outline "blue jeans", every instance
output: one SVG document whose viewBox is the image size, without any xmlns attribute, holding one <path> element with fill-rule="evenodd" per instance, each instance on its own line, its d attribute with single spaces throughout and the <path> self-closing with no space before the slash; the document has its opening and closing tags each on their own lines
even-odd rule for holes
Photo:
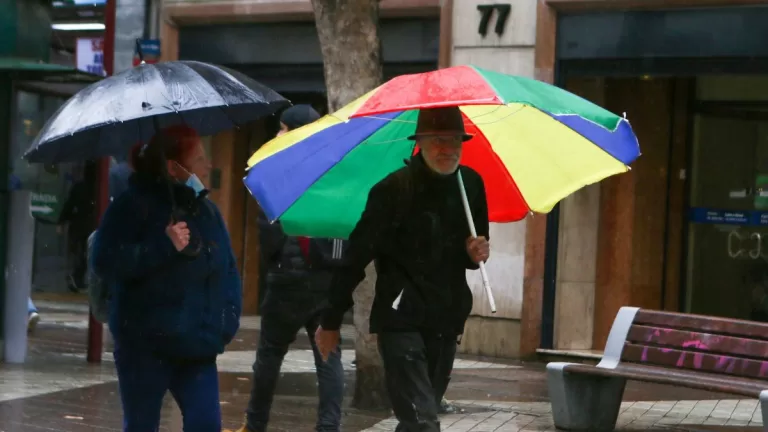
<svg viewBox="0 0 768 432">
<path fill-rule="evenodd" d="M 299 330 L 303 327 L 309 336 L 314 355 L 318 383 L 319 401 L 316 429 L 319 432 L 336 432 L 340 430 L 342 404 L 344 389 L 344 374 L 340 349 L 330 355 L 327 363 L 322 360 L 314 340 L 314 334 L 318 326 L 318 317 L 303 317 L 308 309 L 296 304 L 291 307 L 280 307 L 276 305 L 268 305 L 265 299 L 261 323 L 260 337 L 256 359 L 253 368 L 253 385 L 246 415 L 248 429 L 254 432 L 262 432 L 266 430 L 273 398 L 284 357 Z"/>
<path fill-rule="evenodd" d="M 33 313 L 37 313 L 38 311 L 38 310 L 31 299 L 31 297 L 28 297 L 28 314 L 30 315 Z"/>
<path fill-rule="evenodd" d="M 124 415 L 123 428 L 124 432 L 155 432 L 159 430 L 161 409 L 164 395 L 169 390 L 180 408 L 183 418 L 183 432 L 220 432 L 222 427 L 219 397 L 218 376 L 215 359 L 204 361 L 173 361 L 159 358 L 151 353 L 141 350 L 116 347 L 114 354 Z"/>
</svg>

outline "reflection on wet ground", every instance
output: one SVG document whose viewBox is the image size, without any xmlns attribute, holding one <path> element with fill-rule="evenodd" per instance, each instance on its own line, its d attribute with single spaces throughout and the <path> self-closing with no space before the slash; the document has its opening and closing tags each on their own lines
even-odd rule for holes
<svg viewBox="0 0 768 432">
<path fill-rule="evenodd" d="M 42 320 L 31 340 L 29 362 L 22 366 L 0 365 L 0 432 L 69 431 L 121 431 L 121 410 L 116 378 L 110 354 L 106 354 L 102 365 L 90 365 L 85 362 L 86 325 L 83 310 L 55 310 L 42 307 Z M 466 412 L 444 418 L 442 423 L 452 431 L 486 430 L 505 431 L 552 430 L 543 363 L 517 363 L 466 357 L 457 362 L 448 398 L 457 402 Z M 756 401 L 733 401 L 731 396 L 664 386 L 628 383 L 619 430 L 756 431 L 759 419 Z M 277 390 L 270 431 L 313 431 L 316 409 L 316 386 L 308 340 L 301 335 L 289 355 Z M 234 344 L 220 361 L 220 387 L 224 427 L 239 428 L 250 389 L 250 368 L 258 339 L 258 321 L 248 317 Z M 366 412 L 345 408 L 344 431 L 390 431 L 394 429 L 389 412 Z M 181 415 L 169 396 L 164 407 L 162 431 L 181 431 Z M 343 347 L 346 365 L 347 403 L 354 388 L 354 369 L 349 363 L 352 359 L 352 337 L 348 337 Z"/>
</svg>

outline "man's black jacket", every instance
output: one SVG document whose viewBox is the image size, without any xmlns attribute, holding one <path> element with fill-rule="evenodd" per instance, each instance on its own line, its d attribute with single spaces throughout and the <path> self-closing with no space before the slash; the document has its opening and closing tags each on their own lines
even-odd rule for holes
<svg viewBox="0 0 768 432">
<path fill-rule="evenodd" d="M 472 295 L 466 280 L 466 270 L 479 268 L 471 260 L 465 247 L 470 233 L 462 202 L 456 173 L 446 176 L 437 174 L 427 167 L 419 153 L 412 158 L 407 166 L 389 175 L 371 189 L 365 209 L 350 237 L 343 266 L 335 271 L 330 287 L 329 304 L 323 312 L 321 324 L 324 329 L 332 330 L 339 329 L 344 313 L 353 305 L 352 292 L 365 276 L 365 267 L 375 259 L 377 270 L 376 292 L 370 319 L 370 332 L 375 333 L 386 331 L 431 331 L 461 334 L 466 320 L 472 308 Z M 484 185 L 481 176 L 469 167 L 460 166 L 478 236 L 489 236 L 488 211 Z M 401 290 L 403 294 L 397 310 L 392 307 Z"/>
<path fill-rule="evenodd" d="M 281 298 L 288 299 L 314 301 L 319 297 L 315 294 L 320 294 L 320 298 L 324 297 L 327 292 L 331 277 L 333 268 L 341 262 L 341 250 L 336 247 L 333 239 L 310 239 L 308 261 L 303 253 L 297 237 L 287 236 L 283 231 L 280 222 L 270 223 L 262 212 L 257 219 L 260 229 L 260 244 L 263 263 L 266 267 L 266 288 Z"/>
</svg>

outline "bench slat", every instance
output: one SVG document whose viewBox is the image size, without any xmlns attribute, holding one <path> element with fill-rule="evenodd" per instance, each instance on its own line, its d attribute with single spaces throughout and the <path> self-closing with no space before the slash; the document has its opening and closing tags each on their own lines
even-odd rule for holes
<svg viewBox="0 0 768 432">
<path fill-rule="evenodd" d="M 679 349 L 683 351 L 693 351 L 708 352 L 714 354 L 724 354 L 736 357 L 746 357 L 759 360 L 768 360 L 768 341 L 713 334 L 702 332 L 680 330 L 640 325 L 633 325 L 626 340 L 641 345 L 656 345 Z"/>
<path fill-rule="evenodd" d="M 626 343 L 622 356 L 622 361 L 675 368 L 718 373 L 736 376 L 764 379 L 768 379 L 768 361 L 756 360 L 716 354 L 687 352 L 675 349 Z"/>
<path fill-rule="evenodd" d="M 705 390 L 715 392 L 733 394 L 753 398 L 758 398 L 761 391 L 768 389 L 768 385 L 760 381 L 747 379 L 682 370 L 672 370 L 661 367 L 632 364 L 622 364 L 614 369 L 610 369 L 580 364 L 570 364 L 563 369 L 567 373 L 611 377 L 621 377 L 629 380 L 679 386 L 688 388 Z"/>
<path fill-rule="evenodd" d="M 715 334 L 763 340 L 768 340 L 768 324 L 755 322 L 697 315 L 640 309 L 636 314 L 634 324 L 682 330 L 691 330 Z"/>
</svg>

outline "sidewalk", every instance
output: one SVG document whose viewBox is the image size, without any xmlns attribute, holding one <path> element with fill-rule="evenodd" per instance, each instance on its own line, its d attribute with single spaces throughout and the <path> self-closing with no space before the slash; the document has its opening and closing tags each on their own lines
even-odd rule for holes
<svg viewBox="0 0 768 432">
<path fill-rule="evenodd" d="M 623 403 L 617 427 L 618 431 L 632 431 L 636 430 L 651 431 L 738 431 L 761 430 L 762 421 L 757 400 L 716 400 L 694 401 L 627 402 Z M 556 431 L 552 423 L 551 408 L 548 402 L 499 403 L 459 400 L 455 404 L 466 409 L 480 409 L 477 413 L 448 415 L 441 417 L 443 430 L 447 432 L 491 432 Z M 393 431 L 397 424 L 396 419 L 392 418 L 383 421 L 365 431 L 370 432 Z"/>
<path fill-rule="evenodd" d="M 110 353 L 106 353 L 102 365 L 90 365 L 85 362 L 86 314 L 84 305 L 52 305 L 39 301 L 42 320 L 31 340 L 30 361 L 24 366 L 0 365 L 0 432 L 77 431 L 121 431 L 121 411 L 115 372 Z M 444 431 L 463 432 L 554 431 L 548 399 L 544 365 L 539 363 L 513 363 L 498 360 L 463 357 L 456 361 L 454 376 L 447 396 L 464 412 L 442 417 Z M 755 400 L 735 400 L 729 396 L 665 386 L 631 383 L 627 384 L 618 431 L 759 431 L 761 416 Z M 309 432 L 314 429 L 317 399 L 312 355 L 305 336 L 294 344 L 286 359 L 273 406 L 271 431 Z M 224 427 L 237 428 L 241 422 L 250 389 L 251 369 L 258 337 L 259 319 L 245 318 L 238 339 L 219 360 L 221 397 Z M 344 431 L 384 432 L 394 430 L 396 423 L 389 412 L 364 412 L 345 407 Z M 169 396 L 164 406 L 162 431 L 181 431 L 181 415 Z M 346 374 L 346 404 L 351 402 L 356 372 L 350 363 L 354 356 L 352 343 L 346 343 L 343 352 Z M 348 326 L 344 331 L 350 338 L 355 330 Z"/>
</svg>

